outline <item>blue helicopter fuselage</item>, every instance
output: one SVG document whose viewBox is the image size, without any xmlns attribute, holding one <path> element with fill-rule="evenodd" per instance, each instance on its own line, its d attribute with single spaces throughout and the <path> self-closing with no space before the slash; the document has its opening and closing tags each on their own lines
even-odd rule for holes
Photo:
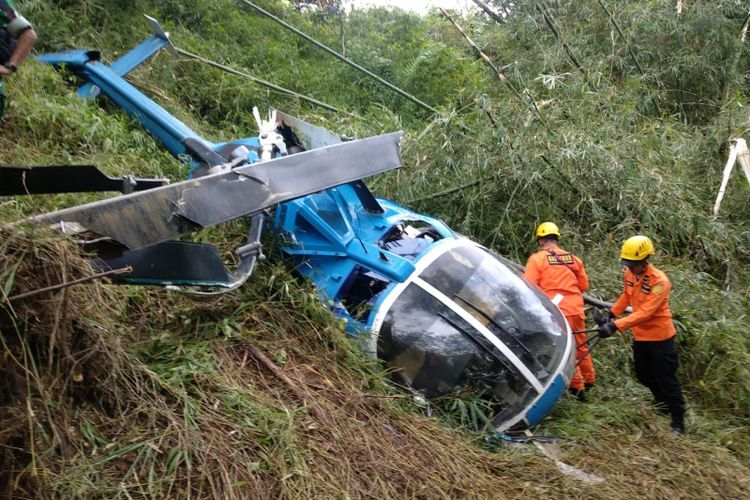
<svg viewBox="0 0 750 500">
<path fill-rule="evenodd" d="M 294 258 L 297 270 L 314 283 L 333 313 L 346 320 L 346 331 L 355 336 L 366 353 L 385 361 L 399 380 L 432 398 L 453 393 L 472 386 L 502 402 L 494 423 L 502 430 L 518 425 L 533 426 L 542 420 L 560 398 L 574 369 L 575 349 L 565 321 L 558 309 L 534 286 L 529 284 L 511 263 L 453 231 L 441 221 L 380 198 L 383 213 L 370 213 L 363 207 L 351 186 L 346 185 L 278 205 L 273 227 L 288 240 L 282 251 Z"/>
<path fill-rule="evenodd" d="M 271 226 L 283 237 L 282 251 L 293 260 L 297 270 L 314 284 L 333 313 L 346 320 L 346 331 L 356 337 L 367 353 L 384 360 L 399 380 L 430 397 L 451 394 L 468 386 L 484 392 L 499 404 L 493 423 L 501 431 L 518 425 L 534 426 L 546 416 L 564 392 L 574 368 L 576 350 L 564 317 L 539 289 L 525 281 L 512 264 L 469 239 L 455 233 L 441 221 L 383 199 L 377 199 L 378 211 L 365 204 L 360 191 L 365 185 L 347 184 L 277 205 Z M 78 91 L 87 98 L 102 92 L 136 119 L 177 158 L 191 158 L 191 176 L 200 175 L 200 170 L 227 161 L 228 155 L 241 151 L 245 165 L 259 161 L 260 140 L 254 137 L 219 144 L 207 141 L 128 83 L 123 76 L 170 42 L 163 33 L 151 37 L 109 67 L 98 61 L 98 52 L 76 51 L 40 56 L 39 60 L 73 70 L 87 82 Z"/>
</svg>

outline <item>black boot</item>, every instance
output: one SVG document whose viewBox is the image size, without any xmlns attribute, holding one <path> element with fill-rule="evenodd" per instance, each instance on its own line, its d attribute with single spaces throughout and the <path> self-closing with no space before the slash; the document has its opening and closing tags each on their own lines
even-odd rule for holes
<svg viewBox="0 0 750 500">
<path fill-rule="evenodd" d="M 671 430 L 671 434 L 676 436 L 680 436 L 685 434 L 685 430 L 684 415 L 682 414 L 672 414 Z"/>
<path fill-rule="evenodd" d="M 587 402 L 587 397 L 586 399 L 585 391 L 581 389 L 575 389 L 571 387 L 567 390 L 580 402 Z"/>
</svg>

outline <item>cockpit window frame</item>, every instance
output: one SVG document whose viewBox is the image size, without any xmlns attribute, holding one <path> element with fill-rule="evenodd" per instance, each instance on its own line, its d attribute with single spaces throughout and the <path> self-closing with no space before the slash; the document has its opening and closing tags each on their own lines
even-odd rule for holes
<svg viewBox="0 0 750 500">
<path fill-rule="evenodd" d="M 396 286 L 393 290 L 387 292 L 387 296 L 383 302 L 375 305 L 376 312 L 370 326 L 373 333 L 371 341 L 376 346 L 378 335 L 388 312 L 393 304 L 410 284 L 414 283 L 431 295 L 445 306 L 461 316 L 466 321 L 478 330 L 486 340 L 496 347 L 514 366 L 524 377 L 532 388 L 538 393 L 542 393 L 546 384 L 536 377 L 518 357 L 484 325 L 466 310 L 457 305 L 453 299 L 448 297 L 421 278 L 421 274 L 432 264 L 447 252 L 462 247 L 470 247 L 483 248 L 482 246 L 464 238 L 458 238 L 454 240 L 448 239 L 437 242 L 435 247 L 415 262 L 415 270 L 409 278 Z"/>
</svg>

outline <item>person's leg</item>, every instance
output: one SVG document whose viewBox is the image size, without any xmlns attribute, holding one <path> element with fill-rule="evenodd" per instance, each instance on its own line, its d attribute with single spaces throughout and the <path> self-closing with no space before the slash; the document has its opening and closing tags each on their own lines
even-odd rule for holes
<svg viewBox="0 0 750 500">
<path fill-rule="evenodd" d="M 654 365 L 653 348 L 653 342 L 633 341 L 633 349 L 634 371 L 639 382 L 650 390 L 654 398 L 655 404 L 660 405 L 664 404 L 664 398 L 655 380 L 656 369 Z"/>
<path fill-rule="evenodd" d="M 641 384 L 650 389 L 652 385 L 652 375 L 649 368 L 651 364 L 650 362 L 647 342 L 637 341 L 633 341 L 632 345 L 633 351 L 634 370 L 637 379 Z"/>
<path fill-rule="evenodd" d="M 579 368 L 586 387 L 590 387 L 594 385 L 596 379 L 594 366 L 591 353 L 589 351 L 588 336 L 585 332 L 581 334 L 576 334 L 576 339 L 578 347 L 577 352 L 577 356 L 580 361 Z"/>
<path fill-rule="evenodd" d="M 674 338 L 665 341 L 654 343 L 655 373 L 654 381 L 671 416 L 673 431 L 684 433 L 685 429 L 684 419 L 685 409 L 685 402 L 680 383 L 677 376 L 678 362 L 678 357 Z"/>
<path fill-rule="evenodd" d="M 580 368 L 580 363 L 576 367 L 575 372 L 571 380 L 569 391 L 580 400 L 585 400 L 585 396 L 583 394 L 585 390 L 585 380 Z M 566 316 L 566 319 L 572 331 L 583 329 L 580 325 L 582 321 L 578 318 Z M 572 334 L 576 342 L 577 350 L 577 364 L 581 357 L 581 352 L 578 348 L 578 338 L 576 334 Z"/>
<path fill-rule="evenodd" d="M 573 334 L 576 341 L 578 366 L 585 388 L 593 386 L 595 382 L 595 372 L 591 355 L 587 344 L 588 336 L 586 333 Z M 573 331 L 585 330 L 585 317 L 565 317 Z"/>
</svg>

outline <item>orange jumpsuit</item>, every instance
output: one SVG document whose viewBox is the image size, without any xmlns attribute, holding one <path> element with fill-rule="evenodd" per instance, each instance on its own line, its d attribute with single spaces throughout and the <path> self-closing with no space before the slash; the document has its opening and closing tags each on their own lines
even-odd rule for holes
<svg viewBox="0 0 750 500">
<path fill-rule="evenodd" d="M 664 273 L 648 263 L 642 276 L 636 277 L 629 269 L 625 270 L 624 283 L 624 290 L 610 311 L 616 316 L 622 315 L 628 305 L 632 305 L 633 313 L 615 321 L 615 325 L 620 332 L 632 328 L 634 341 L 663 341 L 671 338 L 677 333 L 672 320 L 672 316 L 669 306 L 669 296 L 672 284 Z"/>
<path fill-rule="evenodd" d="M 556 295 L 561 295 L 562 299 L 558 306 L 561 311 L 565 316 L 572 330 L 585 330 L 585 316 L 583 298 L 582 294 L 589 288 L 589 281 L 582 261 L 576 256 L 563 250 L 554 244 L 548 243 L 539 251 L 529 257 L 524 273 L 527 279 L 540 287 L 550 299 L 554 299 Z M 595 380 L 595 370 L 586 344 L 588 337 L 586 333 L 574 334 L 577 346 L 577 357 L 581 361 L 571 382 L 571 388 L 581 390 L 587 385 L 593 385 Z"/>
</svg>

